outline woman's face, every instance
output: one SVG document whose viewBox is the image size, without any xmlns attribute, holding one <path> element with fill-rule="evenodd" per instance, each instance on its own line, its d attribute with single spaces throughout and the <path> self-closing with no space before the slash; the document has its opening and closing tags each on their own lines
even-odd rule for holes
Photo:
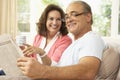
<svg viewBox="0 0 120 80">
<path fill-rule="evenodd" d="M 51 34 L 56 34 L 60 29 L 62 23 L 61 18 L 60 12 L 56 11 L 58 10 L 52 10 L 54 11 L 50 11 L 48 14 L 48 15 L 46 23 L 47 29 L 50 34 L 53 33 Z"/>
</svg>

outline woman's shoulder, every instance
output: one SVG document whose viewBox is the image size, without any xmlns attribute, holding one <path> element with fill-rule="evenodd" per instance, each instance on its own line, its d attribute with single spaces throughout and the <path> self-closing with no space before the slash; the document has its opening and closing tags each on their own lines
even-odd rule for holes
<svg viewBox="0 0 120 80">
<path fill-rule="evenodd" d="M 72 38 L 71 40 L 70 36 L 66 35 L 62 36 L 64 35 L 61 35 L 59 36 L 57 41 L 59 42 L 63 41 L 61 42 L 68 42 L 72 43 Z"/>
<path fill-rule="evenodd" d="M 36 34 L 34 38 L 35 41 L 40 41 L 38 40 L 42 39 L 43 36 L 42 36 L 38 34 Z"/>
<path fill-rule="evenodd" d="M 38 34 L 35 35 L 36 40 L 37 38 L 41 38 L 42 36 Z"/>
<path fill-rule="evenodd" d="M 67 39 L 72 40 L 70 36 L 68 35 L 63 35 L 65 36 L 61 35 L 60 34 L 60 38 L 63 39 Z"/>
</svg>

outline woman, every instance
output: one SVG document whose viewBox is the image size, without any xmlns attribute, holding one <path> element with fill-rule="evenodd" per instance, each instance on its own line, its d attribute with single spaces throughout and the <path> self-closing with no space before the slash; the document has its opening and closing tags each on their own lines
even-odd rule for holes
<svg viewBox="0 0 120 80">
<path fill-rule="evenodd" d="M 41 62 L 42 59 L 42 63 L 45 64 L 50 65 L 52 62 L 52 65 L 55 65 L 59 60 L 62 54 L 66 48 L 70 45 L 72 41 L 70 37 L 66 34 L 68 34 L 67 28 L 65 26 L 65 22 L 63 21 L 64 17 L 64 12 L 59 6 L 52 4 L 51 4 L 47 6 L 41 16 L 38 23 L 37 22 L 38 29 L 38 33 L 35 37 L 34 41 L 33 46 L 31 46 L 27 44 L 24 44 L 28 47 L 23 51 L 26 56 L 28 56 L 34 53 L 38 53 L 36 54 L 38 55 L 34 54 L 34 58 L 36 56 L 39 61 Z"/>
</svg>

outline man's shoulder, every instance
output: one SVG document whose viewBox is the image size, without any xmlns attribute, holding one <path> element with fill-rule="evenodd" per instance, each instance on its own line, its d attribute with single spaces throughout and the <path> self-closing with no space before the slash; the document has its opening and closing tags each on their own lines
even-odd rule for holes
<svg viewBox="0 0 120 80">
<path fill-rule="evenodd" d="M 102 38 L 98 33 L 91 31 L 87 33 L 86 33 L 84 37 L 89 40 L 102 40 Z"/>
<path fill-rule="evenodd" d="M 100 35 L 95 32 L 91 31 L 90 31 L 86 33 L 83 37 L 79 38 L 78 43 L 81 43 L 85 45 L 86 44 L 98 44 L 99 43 L 104 44 L 104 41 Z"/>
</svg>

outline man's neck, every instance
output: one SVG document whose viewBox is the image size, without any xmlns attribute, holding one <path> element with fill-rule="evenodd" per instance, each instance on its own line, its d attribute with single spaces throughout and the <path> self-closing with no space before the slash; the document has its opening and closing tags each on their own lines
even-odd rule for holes
<svg viewBox="0 0 120 80">
<path fill-rule="evenodd" d="M 93 29 L 89 28 L 85 30 L 80 32 L 79 34 L 74 35 L 74 40 L 76 40 L 82 37 L 82 36 Z"/>
</svg>

